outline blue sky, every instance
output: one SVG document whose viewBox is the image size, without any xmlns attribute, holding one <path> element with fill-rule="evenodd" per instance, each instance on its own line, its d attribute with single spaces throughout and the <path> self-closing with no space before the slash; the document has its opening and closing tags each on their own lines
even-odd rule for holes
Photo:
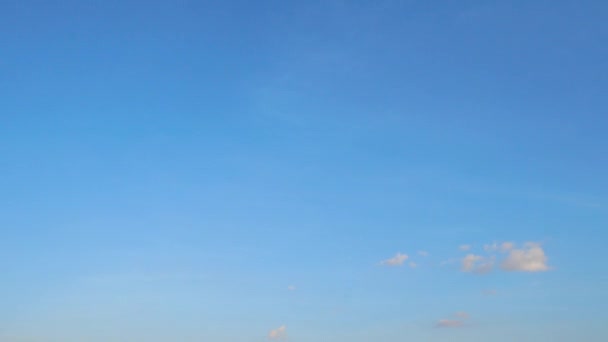
<svg viewBox="0 0 608 342">
<path fill-rule="evenodd" d="M 605 92 L 608 87 L 608 5 L 603 1 L 113 1 L 25 1 L 0 3 L 0 271 L 0 342 L 163 341 L 263 342 L 268 340 L 357 342 L 372 341 L 607 341 L 608 267 L 604 261 L 608 219 L 608 104 Z"/>
</svg>

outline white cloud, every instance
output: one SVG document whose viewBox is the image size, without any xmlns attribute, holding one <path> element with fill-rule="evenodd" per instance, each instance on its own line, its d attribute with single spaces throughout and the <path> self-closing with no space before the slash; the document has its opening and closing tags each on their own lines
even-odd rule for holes
<svg viewBox="0 0 608 342">
<path fill-rule="evenodd" d="M 290 285 L 286 288 L 290 291 L 295 291 L 297 289 L 295 285 Z"/>
<path fill-rule="evenodd" d="M 466 272 L 470 272 L 473 271 L 477 262 L 483 259 L 483 257 L 478 255 L 471 254 L 467 254 L 462 260 L 462 271 Z"/>
<path fill-rule="evenodd" d="M 274 329 L 269 332 L 268 337 L 269 339 L 278 340 L 284 340 L 287 338 L 286 327 L 287 326 L 283 325 L 278 328 Z"/>
<path fill-rule="evenodd" d="M 412 268 L 416 268 L 418 266 L 417 263 L 412 261 L 412 262 L 409 263 L 409 266 Z"/>
<path fill-rule="evenodd" d="M 471 254 L 467 254 L 461 261 L 461 270 L 464 272 L 470 272 L 474 273 L 483 274 L 491 272 L 493 268 L 494 264 L 494 257 L 487 257 Z"/>
<path fill-rule="evenodd" d="M 542 247 L 539 244 L 527 242 L 522 249 L 511 249 L 506 259 L 502 263 L 501 268 L 506 271 L 537 272 L 547 271 L 550 269 L 547 263 L 548 259 Z"/>
<path fill-rule="evenodd" d="M 472 249 L 472 246 L 471 245 L 463 244 L 464 245 L 460 245 L 459 248 L 460 251 L 468 251 Z"/>
<path fill-rule="evenodd" d="M 389 259 L 385 260 L 381 262 L 381 265 L 392 266 L 400 266 L 409 258 L 408 255 L 397 253 L 395 256 Z"/>
<path fill-rule="evenodd" d="M 419 251 L 418 254 L 419 255 L 423 257 L 428 257 L 430 254 L 426 251 Z"/>
<path fill-rule="evenodd" d="M 460 320 L 450 319 L 441 319 L 436 323 L 436 327 L 441 328 L 449 328 L 462 327 L 464 324 L 464 322 Z"/>
</svg>

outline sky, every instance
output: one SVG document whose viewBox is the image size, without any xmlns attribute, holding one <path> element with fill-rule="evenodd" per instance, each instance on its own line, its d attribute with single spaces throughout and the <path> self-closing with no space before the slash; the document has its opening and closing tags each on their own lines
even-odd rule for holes
<svg viewBox="0 0 608 342">
<path fill-rule="evenodd" d="M 605 261 L 608 229 L 608 2 L 597 0 L 427 1 L 409 0 L 247 1 L 9 0 L 0 3 L 0 342 L 197 342 L 330 341 L 335 342 L 608 341 L 608 267 Z"/>
</svg>

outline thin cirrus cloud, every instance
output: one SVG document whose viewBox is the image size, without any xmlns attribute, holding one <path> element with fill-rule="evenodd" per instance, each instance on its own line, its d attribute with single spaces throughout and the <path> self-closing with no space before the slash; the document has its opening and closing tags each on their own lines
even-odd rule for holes
<svg viewBox="0 0 608 342">
<path fill-rule="evenodd" d="M 290 285 L 286 288 L 290 291 L 294 291 L 298 288 L 294 285 Z"/>
<path fill-rule="evenodd" d="M 381 261 L 380 264 L 386 266 L 399 266 L 403 265 L 405 261 L 409 258 L 408 255 L 398 252 L 394 257 Z"/>
<path fill-rule="evenodd" d="M 441 328 L 447 328 L 462 327 L 464 324 L 464 322 L 460 320 L 452 319 L 441 319 L 436 323 L 436 327 Z"/>
<path fill-rule="evenodd" d="M 287 339 L 286 325 L 282 325 L 282 326 L 272 330 L 268 333 L 268 338 L 272 340 L 283 340 Z"/>
<path fill-rule="evenodd" d="M 424 257 L 428 257 L 430 255 L 429 252 L 425 251 L 419 251 L 418 254 L 419 256 Z"/>
<path fill-rule="evenodd" d="M 469 318 L 470 316 L 467 312 L 459 311 L 461 312 L 456 312 L 454 315 L 459 318 L 461 319 L 465 319 L 465 320 Z"/>
<path fill-rule="evenodd" d="M 460 311 L 462 312 L 456 312 L 453 316 L 452 318 L 442 319 L 438 320 L 435 325 L 438 328 L 456 328 L 465 326 L 466 321 L 468 320 L 470 316 L 468 313 L 464 312 Z"/>
<path fill-rule="evenodd" d="M 503 242 L 501 245 L 501 250 L 502 252 L 506 252 L 512 250 L 515 246 L 515 244 L 511 242 Z"/>
<path fill-rule="evenodd" d="M 504 271 L 533 272 L 544 272 L 550 270 L 550 267 L 547 265 L 548 259 L 543 249 L 539 244 L 527 242 L 522 249 L 518 249 L 514 248 L 510 250 L 506 259 L 502 262 L 501 267 Z"/>
<path fill-rule="evenodd" d="M 464 245 L 460 245 L 459 248 L 460 251 L 468 251 L 472 249 L 472 246 L 467 244 L 462 244 Z"/>
<path fill-rule="evenodd" d="M 495 242 L 492 244 L 487 244 L 483 247 L 486 252 L 494 252 L 499 251 L 505 253 L 511 250 L 515 247 L 515 244 L 511 242 L 504 242 L 500 244 L 499 244 Z"/>
<path fill-rule="evenodd" d="M 446 266 L 455 264 L 459 262 L 459 260 L 455 258 L 451 258 L 446 260 L 445 260 L 439 263 L 441 264 L 438 265 L 442 266 Z"/>
</svg>

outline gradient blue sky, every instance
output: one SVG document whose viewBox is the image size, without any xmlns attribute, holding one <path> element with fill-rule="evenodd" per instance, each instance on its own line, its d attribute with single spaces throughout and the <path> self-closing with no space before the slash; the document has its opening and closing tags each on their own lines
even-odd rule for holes
<svg viewBox="0 0 608 342">
<path fill-rule="evenodd" d="M 0 1 L 0 342 L 161 342 L 260 342 L 270 340 L 353 342 L 382 341 L 537 341 L 560 342 L 608 340 L 608 267 L 605 262 L 608 233 L 608 5 L 607 1 L 415 1 L 49 1 Z"/>
</svg>

